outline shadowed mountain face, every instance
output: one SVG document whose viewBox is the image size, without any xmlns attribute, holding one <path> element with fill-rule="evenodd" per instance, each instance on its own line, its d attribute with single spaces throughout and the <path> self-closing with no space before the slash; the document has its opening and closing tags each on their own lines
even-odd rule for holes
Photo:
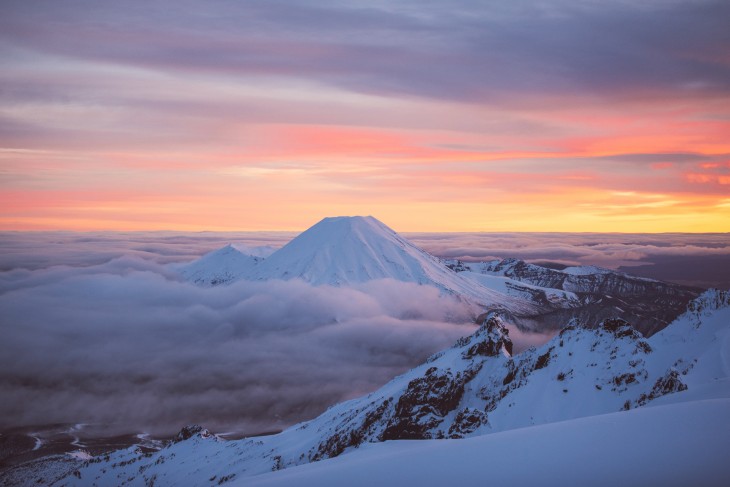
<svg viewBox="0 0 730 487">
<path fill-rule="evenodd" d="M 690 301 L 699 295 L 700 289 L 663 282 L 590 266 L 564 268 L 559 270 L 528 263 L 515 259 L 505 259 L 475 264 L 467 264 L 460 262 L 450 262 L 450 266 L 466 275 L 478 278 L 482 276 L 509 279 L 508 287 L 516 294 L 520 293 L 527 299 L 542 307 L 543 312 L 533 316 L 513 314 L 506 319 L 525 329 L 535 330 L 558 329 L 573 319 L 585 323 L 597 323 L 612 317 L 621 317 L 647 337 L 662 329 L 682 312 Z M 567 305 L 554 301 L 543 289 L 561 290 L 573 294 L 573 302 Z"/>
</svg>

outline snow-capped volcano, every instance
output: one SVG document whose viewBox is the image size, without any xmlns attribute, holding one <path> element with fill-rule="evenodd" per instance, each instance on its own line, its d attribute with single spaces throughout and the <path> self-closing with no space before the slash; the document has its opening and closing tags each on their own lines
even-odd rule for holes
<svg viewBox="0 0 730 487">
<path fill-rule="evenodd" d="M 316 285 L 328 285 L 341 286 L 358 284 L 372 280 L 389 278 L 400 281 L 436 285 L 441 288 L 462 286 L 453 282 L 463 281 L 435 257 L 422 250 L 373 217 L 352 216 L 325 218 L 298 236 L 259 265 L 252 274 L 259 279 L 287 279 L 298 278 Z"/>
<path fill-rule="evenodd" d="M 325 218 L 295 238 L 286 245 L 265 258 L 242 251 L 230 245 L 206 255 L 182 268 L 181 275 L 188 280 L 201 285 L 227 284 L 239 280 L 262 281 L 300 279 L 315 286 L 326 285 L 341 287 L 354 286 L 375 280 L 387 279 L 436 287 L 443 292 L 490 309 L 507 309 L 514 313 L 539 313 L 541 309 L 519 297 L 507 296 L 500 292 L 485 287 L 473 279 L 468 279 L 449 268 L 439 259 L 422 250 L 373 217 L 354 216 Z"/>
<path fill-rule="evenodd" d="M 676 317 L 691 299 L 697 296 L 697 290 L 593 267 L 570 268 L 559 271 L 513 259 L 481 263 L 465 263 L 457 261 L 443 261 L 419 248 L 373 217 L 354 216 L 325 218 L 270 255 L 258 253 L 228 245 L 180 268 L 182 276 L 189 281 L 207 286 L 231 283 L 238 280 L 262 281 L 300 279 L 313 285 L 356 286 L 369 281 L 384 279 L 433 286 L 476 306 L 481 312 L 500 311 L 508 322 L 524 330 L 539 331 L 556 330 L 575 316 L 584 322 L 595 323 L 612 316 L 621 316 L 647 335 L 655 333 Z"/>
</svg>

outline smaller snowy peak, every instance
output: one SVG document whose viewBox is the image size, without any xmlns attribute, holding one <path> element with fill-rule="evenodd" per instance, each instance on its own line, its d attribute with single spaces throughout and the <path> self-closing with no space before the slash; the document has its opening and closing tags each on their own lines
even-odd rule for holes
<svg viewBox="0 0 730 487">
<path fill-rule="evenodd" d="M 230 283 L 248 275 L 259 262 L 263 261 L 264 256 L 272 254 L 273 249 L 269 247 L 255 247 L 251 248 L 235 244 L 229 244 L 224 247 L 208 253 L 196 260 L 179 268 L 179 272 L 186 280 L 202 286 L 213 286 Z"/>
<path fill-rule="evenodd" d="M 236 243 L 232 243 L 228 245 L 236 250 L 245 255 L 262 259 L 266 258 L 273 254 L 277 249 L 277 248 L 268 245 L 264 246 L 249 246 L 241 244 Z"/>
</svg>

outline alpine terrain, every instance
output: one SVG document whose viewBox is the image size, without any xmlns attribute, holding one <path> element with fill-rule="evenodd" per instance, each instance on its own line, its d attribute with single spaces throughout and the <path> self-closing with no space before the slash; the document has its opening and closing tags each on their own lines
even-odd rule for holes
<svg viewBox="0 0 730 487">
<path fill-rule="evenodd" d="M 511 478 L 525 484 L 540 477 L 528 469 L 521 472 L 518 465 L 533 461 L 518 452 L 535 450 L 530 441 L 546 446 L 534 460 L 552 473 L 541 481 L 553 485 L 579 477 L 594 485 L 609 485 L 623 479 L 633 485 L 643 478 L 664 485 L 724 485 L 730 477 L 730 466 L 720 459 L 730 445 L 730 292 L 711 290 L 690 303 L 686 312 L 662 331 L 647 339 L 622 319 L 608 319 L 591 329 L 573 321 L 545 345 L 513 355 L 509 334 L 498 314 L 488 316 L 476 332 L 365 397 L 333 406 L 321 416 L 271 436 L 225 441 L 197 425 L 184 428 L 173 442 L 156 452 L 145 452 L 136 447 L 92 458 L 50 459 L 10 471 L 4 479 L 7 485 L 19 480 L 57 485 L 218 485 L 229 482 L 235 485 L 333 485 L 352 477 L 354 485 L 368 485 L 363 477 L 352 476 L 368 465 L 374 469 L 383 459 L 385 471 L 396 475 L 385 483 L 397 483 L 399 468 L 388 460 L 390 455 L 410 460 L 429 471 L 428 465 L 454 459 L 447 469 L 449 482 L 478 485 L 483 479 L 466 459 L 481 458 L 479 465 L 486 471 L 511 468 L 510 475 L 495 474 L 497 478 Z M 594 463 L 603 475 L 594 477 L 579 461 Z M 445 479 L 444 472 L 423 480 L 426 485 L 437 485 Z M 634 459 L 624 452 L 637 452 L 635 444 L 652 448 Z M 429 447 L 425 449 L 411 443 L 389 443 L 395 440 L 424 440 Z M 336 457 L 342 460 L 310 467 L 305 465 Z M 618 461 L 625 458 L 635 471 L 628 473 Z M 684 445 L 703 445 L 702 453 L 685 449 Z M 651 438 L 671 438 L 675 441 L 655 442 Z M 577 459 L 576 476 L 569 471 Z M 610 456 L 595 459 L 593 452 Z M 586 442 L 581 448 L 570 440 Z M 287 469 L 281 476 L 271 472 Z M 565 450 L 552 450 L 552 444 Z"/>
<path fill-rule="evenodd" d="M 646 484 L 682 485 L 691 482 L 706 485 L 724 485 L 730 478 L 730 465 L 718 459 L 730 446 L 730 292 L 711 290 L 699 295 L 698 290 L 593 267 L 553 269 L 512 259 L 478 263 L 444 261 L 423 251 L 372 217 L 325 218 L 277 251 L 226 246 L 177 269 L 182 279 L 210 288 L 237 282 L 299 279 L 314 286 L 357 287 L 382 279 L 431 286 L 472 306 L 479 329 L 368 395 L 332 406 L 318 417 L 273 435 L 229 441 L 197 425 L 185 426 L 174 440 L 163 446 L 148 442 L 120 450 L 93 454 L 81 448 L 71 453 L 51 455 L 9 467 L 0 475 L 0 485 L 367 485 L 367 470 L 380 471 L 378 484 L 408 484 L 413 479 L 424 485 L 482 485 L 485 477 L 517 484 L 573 484 L 578 478 L 585 485 Z M 509 334 L 516 328 L 546 332 L 543 345 L 517 351 Z M 626 464 L 636 471 L 626 478 Z M 404 470 L 398 458 L 413 465 Z M 666 440 L 681 437 L 681 444 Z"/>
</svg>

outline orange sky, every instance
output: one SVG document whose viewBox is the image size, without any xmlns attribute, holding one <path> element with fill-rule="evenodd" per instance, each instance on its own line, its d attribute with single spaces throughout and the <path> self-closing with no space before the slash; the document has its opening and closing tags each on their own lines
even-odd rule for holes
<svg viewBox="0 0 730 487">
<path fill-rule="evenodd" d="M 271 28 L 282 28 L 283 37 L 231 27 L 223 29 L 213 20 L 191 27 L 184 13 L 150 27 L 118 6 L 82 12 L 16 8 L 0 23 L 0 57 L 3 61 L 0 102 L 0 230 L 241 230 L 304 229 L 325 216 L 371 214 L 399 231 L 730 232 L 730 64 L 726 56 L 710 56 L 706 47 L 714 41 L 708 18 L 686 14 L 682 4 L 660 13 L 682 23 L 694 20 L 686 52 L 679 53 L 648 16 L 615 8 L 614 17 L 633 15 L 652 39 L 635 38 L 634 51 L 603 52 L 608 48 L 594 39 L 576 51 L 531 53 L 510 30 L 517 18 L 480 12 L 448 19 L 453 23 L 474 19 L 501 30 L 510 59 L 485 49 L 494 39 L 472 46 L 447 28 L 447 19 L 416 19 L 412 13 L 383 6 L 376 13 L 398 25 L 387 36 L 367 35 L 387 28 L 359 11 L 328 9 L 318 12 L 325 20 L 277 17 L 278 11 L 257 11 Z M 580 46 L 586 29 L 579 22 L 600 24 L 601 14 L 587 10 L 558 25 L 552 17 L 537 17 L 535 28 L 547 33 L 566 29 Z M 593 49 L 613 66 L 585 66 L 582 52 Z M 348 32 L 324 22 L 335 13 L 353 22 Z M 634 57 L 669 77 L 658 81 L 635 65 Z M 474 64 L 488 56 L 494 63 L 477 72 Z M 546 55 L 555 71 L 540 70 L 539 61 Z M 75 42 L 63 34 L 66 28 L 80 32 Z M 362 34 L 352 46 L 343 41 L 355 32 Z M 85 27 L 98 23 L 108 26 L 109 33 Z M 244 25 L 253 13 L 236 11 Z M 324 29 L 334 40 L 311 36 Z M 199 44 L 187 45 L 186 28 Z M 597 80 L 593 71 L 605 69 L 608 74 Z M 437 47 L 431 44 L 433 36 L 444 41 Z"/>
</svg>

